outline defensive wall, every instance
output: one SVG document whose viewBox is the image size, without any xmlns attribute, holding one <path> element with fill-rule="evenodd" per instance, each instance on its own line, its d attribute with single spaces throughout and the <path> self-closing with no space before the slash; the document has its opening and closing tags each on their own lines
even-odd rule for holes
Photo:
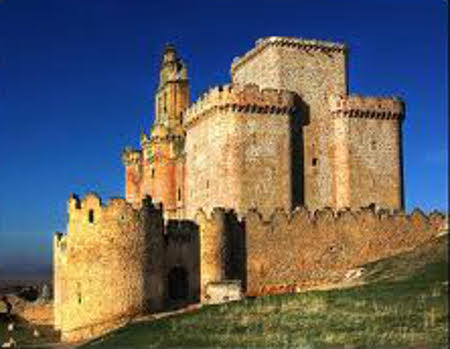
<svg viewBox="0 0 450 349">
<path fill-rule="evenodd" d="M 69 199 L 68 235 L 56 234 L 54 240 L 54 310 L 55 328 L 61 330 L 63 341 L 73 341 L 89 338 L 104 333 L 125 323 L 137 315 L 161 310 L 176 301 L 214 303 L 241 298 L 236 288 L 240 284 L 244 293 L 251 296 L 269 293 L 275 288 L 295 290 L 311 282 L 323 283 L 334 271 L 346 271 L 357 266 L 409 250 L 433 238 L 449 223 L 447 217 L 439 213 L 424 215 L 419 209 L 408 215 L 401 211 L 388 211 L 374 206 L 357 211 L 328 209 L 309 211 L 301 206 L 288 215 L 280 208 L 267 218 L 255 210 L 250 210 L 242 217 L 232 210 L 215 207 L 211 212 L 201 210 L 196 213 L 194 220 L 172 220 L 164 221 L 162 207 L 153 205 L 150 198 L 145 199 L 139 208 L 134 208 L 123 199 L 111 199 L 105 206 L 96 194 L 89 194 L 81 200 L 74 196 Z"/>
<path fill-rule="evenodd" d="M 68 205 L 68 234 L 56 233 L 54 239 L 54 308 L 55 328 L 61 330 L 63 340 L 72 341 L 91 337 L 118 326 L 139 314 L 160 310 L 166 307 L 171 289 L 180 287 L 180 280 L 173 277 L 174 269 L 179 268 L 185 275 L 181 283 L 186 301 L 197 302 L 199 295 L 198 227 L 193 222 L 171 221 L 164 223 L 162 207 L 153 205 L 149 197 L 144 200 L 139 208 L 134 208 L 123 199 L 111 199 L 105 206 L 96 194 L 88 194 L 81 200 L 75 196 L 70 197 Z"/>
<path fill-rule="evenodd" d="M 295 290 L 312 283 L 318 284 L 329 281 L 334 272 L 344 271 L 377 260 L 410 250 L 419 245 L 434 238 L 448 223 L 448 217 L 436 212 L 426 215 L 416 209 L 409 216 L 401 211 L 389 211 L 372 207 L 358 211 L 325 209 L 312 212 L 300 207 L 289 215 L 278 209 L 269 220 L 264 220 L 257 211 L 251 211 L 245 217 L 246 237 L 246 250 L 247 260 L 246 269 L 247 279 L 246 283 L 247 295 L 261 295 L 278 288 Z"/>
</svg>

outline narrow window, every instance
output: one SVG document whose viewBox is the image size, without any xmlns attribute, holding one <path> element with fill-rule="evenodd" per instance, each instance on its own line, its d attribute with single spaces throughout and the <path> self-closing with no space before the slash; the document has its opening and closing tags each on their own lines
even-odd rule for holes
<svg viewBox="0 0 450 349">
<path fill-rule="evenodd" d="M 88 215 L 89 224 L 90 223 L 94 223 L 94 210 L 90 209 L 92 210 L 89 210 Z"/>
<path fill-rule="evenodd" d="M 155 170 L 153 167 L 151 170 L 151 178 L 154 178 L 155 176 Z"/>
<path fill-rule="evenodd" d="M 178 192 L 178 199 L 180 202 L 181 198 L 181 190 L 179 187 Z"/>
<path fill-rule="evenodd" d="M 77 296 L 78 304 L 81 304 L 82 303 L 81 288 L 81 283 L 79 282 L 77 282 Z"/>
<path fill-rule="evenodd" d="M 209 180 L 207 180 L 206 183 L 206 187 L 208 190 L 209 186 Z"/>
<path fill-rule="evenodd" d="M 313 167 L 317 166 L 318 162 L 318 159 L 317 158 L 313 158 L 312 161 L 312 165 Z"/>
<path fill-rule="evenodd" d="M 167 112 L 167 93 L 164 93 L 164 112 Z"/>
</svg>

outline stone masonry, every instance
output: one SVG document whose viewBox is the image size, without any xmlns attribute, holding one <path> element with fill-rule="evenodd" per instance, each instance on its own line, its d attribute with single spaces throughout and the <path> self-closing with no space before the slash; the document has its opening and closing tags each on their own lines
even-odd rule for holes
<svg viewBox="0 0 450 349">
<path fill-rule="evenodd" d="M 343 44 L 283 37 L 268 37 L 257 41 L 255 47 L 231 64 L 231 84 L 212 87 L 191 104 L 187 65 L 180 59 L 173 45 L 167 45 L 162 57 L 158 88 L 155 94 L 155 118 L 150 133 L 140 135 L 140 149 L 126 148 L 122 154 L 125 171 L 125 198 L 114 198 L 105 204 L 93 192 L 80 199 L 76 195 L 69 197 L 67 234 L 56 233 L 54 240 L 54 323 L 65 341 L 74 341 L 102 334 L 125 323 L 135 316 L 193 302 L 215 303 L 251 295 L 269 294 L 272 287 L 287 291 L 295 290 L 297 286 L 335 270 L 341 271 L 412 248 L 435 237 L 448 220 L 438 213 L 427 216 L 417 211 L 408 217 L 403 211 L 402 126 L 405 113 L 404 103 L 397 98 L 348 95 L 347 48 Z"/>
</svg>

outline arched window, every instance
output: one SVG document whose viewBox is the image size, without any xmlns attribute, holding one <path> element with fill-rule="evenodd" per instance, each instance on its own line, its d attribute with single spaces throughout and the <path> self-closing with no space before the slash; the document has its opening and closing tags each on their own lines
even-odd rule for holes
<svg viewBox="0 0 450 349">
<path fill-rule="evenodd" d="M 155 170 L 153 167 L 151 170 L 151 178 L 154 178 L 155 176 Z"/>
<path fill-rule="evenodd" d="M 89 223 L 94 223 L 94 210 L 90 209 L 92 210 L 89 210 L 88 215 L 88 219 Z"/>
<path fill-rule="evenodd" d="M 312 161 L 312 166 L 314 167 L 318 165 L 318 159 L 317 158 L 313 158 Z"/>
</svg>

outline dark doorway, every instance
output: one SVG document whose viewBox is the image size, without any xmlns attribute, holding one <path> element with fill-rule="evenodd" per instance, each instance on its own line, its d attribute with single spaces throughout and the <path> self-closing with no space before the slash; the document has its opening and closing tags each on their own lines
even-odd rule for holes
<svg viewBox="0 0 450 349">
<path fill-rule="evenodd" d="M 184 268 L 180 266 L 176 266 L 169 271 L 168 278 L 168 295 L 170 300 L 174 301 L 187 300 L 189 292 L 188 293 L 189 288 L 188 283 L 188 273 Z"/>
</svg>

